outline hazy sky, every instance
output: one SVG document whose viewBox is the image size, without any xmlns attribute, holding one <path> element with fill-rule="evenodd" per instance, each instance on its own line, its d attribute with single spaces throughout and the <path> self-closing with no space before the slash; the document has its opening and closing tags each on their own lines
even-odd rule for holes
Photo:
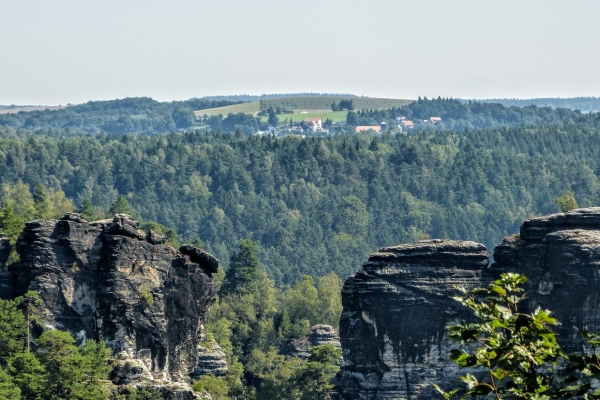
<svg viewBox="0 0 600 400">
<path fill-rule="evenodd" d="M 468 98 L 600 96 L 600 0 L 505 0 L 501 1 L 463 0 L 413 1 L 393 0 L 217 0 L 210 1 L 196 0 L 143 1 L 127 0 L 0 0 L 0 104 L 62 104 L 136 96 L 150 96 L 161 101 L 220 94 L 303 92 L 339 92 L 382 97 L 415 98 L 419 95 Z"/>
</svg>

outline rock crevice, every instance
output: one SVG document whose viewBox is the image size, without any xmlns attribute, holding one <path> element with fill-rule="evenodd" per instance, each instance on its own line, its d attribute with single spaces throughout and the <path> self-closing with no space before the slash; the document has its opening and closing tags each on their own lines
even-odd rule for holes
<svg viewBox="0 0 600 400">
<path fill-rule="evenodd" d="M 114 376 L 115 383 L 125 384 L 147 379 L 159 384 L 185 384 L 198 362 L 198 349 L 202 326 L 209 308 L 217 297 L 211 273 L 216 271 L 218 260 L 209 254 L 189 246 L 204 255 L 203 262 L 178 252 L 153 232 L 145 235 L 138 230 L 138 222 L 128 215 L 118 214 L 111 220 L 88 222 L 79 214 L 69 213 L 60 220 L 40 220 L 27 223 L 16 244 L 20 262 L 10 267 L 11 293 L 2 288 L 4 276 L 0 270 L 0 288 L 4 297 L 18 296 L 29 290 L 36 290 L 41 296 L 40 324 L 47 329 L 60 329 L 70 331 L 80 342 L 87 339 L 104 340 L 113 351 L 118 361 Z M 3 253 L 4 241 L 0 237 L 0 257 Z M 205 265 L 211 262 L 209 270 Z"/>
</svg>

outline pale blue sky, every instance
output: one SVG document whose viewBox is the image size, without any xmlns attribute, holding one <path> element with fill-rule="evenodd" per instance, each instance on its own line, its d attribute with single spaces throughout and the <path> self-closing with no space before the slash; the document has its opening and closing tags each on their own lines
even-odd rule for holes
<svg viewBox="0 0 600 400">
<path fill-rule="evenodd" d="M 0 104 L 61 104 L 136 96 L 150 96 L 161 101 L 220 94 L 303 92 L 341 92 L 382 97 L 415 98 L 420 95 L 471 98 L 600 96 L 600 0 L 517 0 L 493 1 L 471 0 L 406 1 L 400 0 L 304 0 L 226 0 L 212 1 L 172 0 L 168 1 L 140 0 L 0 0 Z"/>
</svg>

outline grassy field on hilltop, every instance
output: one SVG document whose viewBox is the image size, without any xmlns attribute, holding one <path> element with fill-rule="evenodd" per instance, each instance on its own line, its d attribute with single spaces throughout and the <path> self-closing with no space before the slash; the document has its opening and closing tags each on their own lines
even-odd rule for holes
<svg viewBox="0 0 600 400">
<path fill-rule="evenodd" d="M 314 112 L 301 113 L 287 114 L 279 114 L 277 115 L 279 119 L 280 123 L 284 123 L 287 119 L 288 124 L 291 117 L 293 122 L 299 122 L 303 121 L 308 118 L 320 118 L 324 121 L 329 118 L 335 123 L 346 120 L 347 111 L 340 111 L 336 112 L 328 111 L 318 111 Z M 261 121 L 265 122 L 268 120 L 268 116 L 261 117 Z"/>
<path fill-rule="evenodd" d="M 310 110 L 325 110 L 330 109 L 333 102 L 339 103 L 340 100 L 347 100 L 351 99 L 353 101 L 354 109 L 383 109 L 395 107 L 401 107 L 414 101 L 413 100 L 401 99 L 393 99 L 362 97 L 344 97 L 322 96 L 317 96 L 313 97 L 294 97 L 275 99 L 266 99 L 260 101 L 260 110 L 266 110 L 270 107 L 274 108 L 279 106 L 285 109 L 312 111 Z"/>
<path fill-rule="evenodd" d="M 237 104 L 229 106 L 220 107 L 195 111 L 195 114 L 198 116 L 206 115 L 210 116 L 222 114 L 224 117 L 231 113 L 237 114 L 238 113 L 252 114 L 254 115 L 260 111 L 260 102 L 252 102 Z"/>
<path fill-rule="evenodd" d="M 250 102 L 227 106 L 196 111 L 195 114 L 199 116 L 204 115 L 212 116 L 221 114 L 225 117 L 230 113 L 242 113 L 255 115 L 262 110 L 266 110 L 270 107 L 280 107 L 297 111 L 306 111 L 309 113 L 303 114 L 292 114 L 295 121 L 310 118 L 321 117 L 324 121 L 327 117 L 331 119 L 335 122 L 338 122 L 346 118 L 347 111 L 333 112 L 329 111 L 333 102 L 339 103 L 340 100 L 349 99 L 353 99 L 354 109 L 358 110 L 363 109 L 386 109 L 394 107 L 401 107 L 410 103 L 414 100 L 400 99 L 393 99 L 362 97 L 344 97 L 322 96 L 315 96 L 313 97 L 291 97 L 275 99 L 266 99 L 255 102 Z M 290 114 L 281 114 L 279 117 L 281 121 L 288 119 Z"/>
</svg>

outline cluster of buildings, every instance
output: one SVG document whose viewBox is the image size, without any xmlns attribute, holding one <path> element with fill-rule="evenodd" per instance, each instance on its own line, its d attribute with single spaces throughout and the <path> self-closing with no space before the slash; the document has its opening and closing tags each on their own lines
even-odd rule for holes
<svg viewBox="0 0 600 400">
<path fill-rule="evenodd" d="M 282 132 L 289 133 L 302 133 L 306 132 L 315 133 L 328 133 L 329 131 L 323 128 L 323 120 L 320 118 L 306 118 L 303 125 L 306 129 L 300 126 L 292 126 L 281 129 Z M 355 126 L 355 132 L 357 133 L 365 131 L 373 131 L 377 133 L 382 133 L 388 130 L 388 125 L 386 122 L 382 122 L 378 125 L 368 126 Z M 405 129 L 411 129 L 415 127 L 415 123 L 405 117 L 397 117 L 396 120 L 397 124 L 396 128 L 401 132 Z M 422 123 L 429 123 L 434 124 L 442 122 L 442 117 L 430 117 L 429 119 L 417 122 Z M 276 134 L 277 129 L 273 127 L 269 127 L 269 130 L 256 132 L 259 135 L 272 134 Z"/>
<path fill-rule="evenodd" d="M 368 126 L 356 126 L 355 130 L 356 133 L 370 130 L 378 133 L 382 133 L 388 129 L 388 124 L 385 122 L 381 122 L 380 125 Z M 405 117 L 396 117 L 397 124 L 397 128 L 401 132 L 405 129 L 411 129 L 415 127 L 414 121 L 409 120 Z M 430 123 L 434 124 L 442 122 L 442 117 L 431 117 L 427 120 L 423 120 L 423 123 Z"/>
</svg>

